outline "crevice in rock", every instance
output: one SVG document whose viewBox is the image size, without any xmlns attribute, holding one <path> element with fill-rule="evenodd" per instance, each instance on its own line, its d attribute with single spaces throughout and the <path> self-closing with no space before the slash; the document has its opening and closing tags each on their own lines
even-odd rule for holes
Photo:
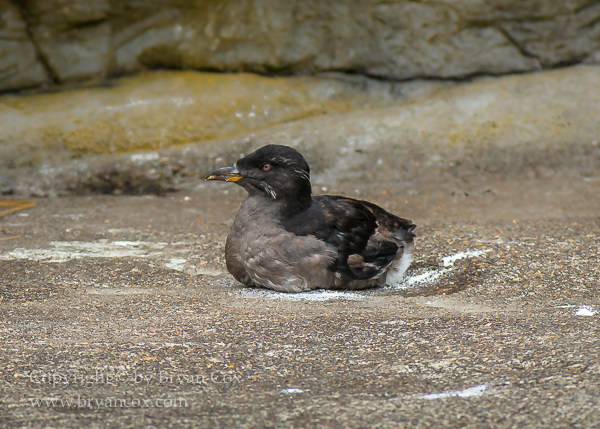
<svg viewBox="0 0 600 429">
<path fill-rule="evenodd" d="M 58 77 L 49 63 L 47 59 L 41 50 L 36 40 L 33 35 L 31 20 L 31 17 L 25 5 L 18 1 L 14 0 L 7 0 L 12 4 L 18 9 L 22 17 L 25 24 L 27 36 L 36 50 L 36 56 L 38 60 L 42 66 L 49 80 L 52 85 L 57 84 L 59 81 Z"/>
<path fill-rule="evenodd" d="M 324 71 L 313 75 L 316 76 L 341 76 L 349 76 L 347 77 L 358 76 L 383 82 L 396 83 L 407 83 L 417 81 L 431 81 L 440 82 L 463 83 L 468 83 L 477 79 L 487 77 L 501 77 L 509 75 L 515 75 L 526 74 L 541 70 L 541 66 L 540 69 L 532 70 L 516 70 L 508 72 L 476 72 L 457 76 L 419 75 L 403 78 L 398 78 L 391 76 L 374 74 L 362 71 L 344 70 L 336 70 Z M 562 65 L 550 69 L 564 68 L 567 65 Z M 270 74 L 266 76 L 282 76 L 280 75 Z M 580 60 L 575 63 L 570 65 L 579 64 Z"/>
<path fill-rule="evenodd" d="M 600 16 L 599 16 L 594 19 L 580 28 L 582 30 L 589 30 L 593 29 L 596 25 L 600 23 Z"/>
<path fill-rule="evenodd" d="M 543 68 L 540 62 L 538 57 L 528 51 L 505 29 L 499 25 L 494 27 L 495 28 L 504 35 L 504 36 L 518 51 L 523 57 L 533 59 L 536 66 L 536 70 L 542 70 Z"/>
<path fill-rule="evenodd" d="M 573 10 L 574 13 L 579 13 L 585 10 L 598 4 L 598 0 L 588 0 L 587 2 L 582 4 L 578 7 L 575 7 Z"/>
<path fill-rule="evenodd" d="M 105 18 L 99 18 L 101 19 L 96 19 L 75 24 L 69 29 L 74 30 L 84 30 L 88 28 L 92 28 L 97 26 L 107 21 L 107 19 Z"/>
</svg>

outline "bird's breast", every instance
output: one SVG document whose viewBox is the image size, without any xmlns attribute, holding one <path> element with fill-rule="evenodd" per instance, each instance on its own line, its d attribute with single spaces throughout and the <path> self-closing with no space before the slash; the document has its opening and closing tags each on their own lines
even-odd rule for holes
<svg viewBox="0 0 600 429">
<path fill-rule="evenodd" d="M 298 236 L 287 231 L 278 225 L 277 221 L 264 216 L 259 218 L 249 217 L 240 211 L 233 224 L 226 242 L 226 258 L 228 269 L 240 282 L 245 273 L 255 284 L 285 292 L 298 292 L 317 288 L 326 287 L 334 281 L 333 275 L 328 268 L 337 256 L 336 250 L 326 243 L 312 236 Z"/>
</svg>

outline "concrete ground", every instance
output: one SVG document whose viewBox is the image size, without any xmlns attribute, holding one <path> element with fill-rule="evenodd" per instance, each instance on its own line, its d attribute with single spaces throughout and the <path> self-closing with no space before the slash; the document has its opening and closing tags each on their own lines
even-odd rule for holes
<svg viewBox="0 0 600 429">
<path fill-rule="evenodd" d="M 36 207 L 0 217 L 0 427 L 282 427 L 397 428 L 454 427 L 585 428 L 600 427 L 600 252 L 600 182 L 597 178 L 577 179 L 554 178 L 546 180 L 482 181 L 470 184 L 448 183 L 439 188 L 421 189 L 389 184 L 319 184 L 318 193 L 338 193 L 368 199 L 418 223 L 415 260 L 403 284 L 361 292 L 288 295 L 239 287 L 226 272 L 223 257 L 224 239 L 244 193 L 232 184 L 201 184 L 196 190 L 159 197 L 94 196 L 39 199 Z"/>
</svg>

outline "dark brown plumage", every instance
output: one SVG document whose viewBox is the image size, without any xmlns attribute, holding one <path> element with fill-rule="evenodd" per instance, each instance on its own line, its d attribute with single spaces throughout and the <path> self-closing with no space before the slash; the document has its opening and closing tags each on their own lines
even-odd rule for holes
<svg viewBox="0 0 600 429">
<path fill-rule="evenodd" d="M 261 286 L 284 292 L 299 292 L 314 289 L 360 289 L 399 281 L 410 264 L 415 225 L 408 220 L 400 218 L 371 203 L 340 196 L 311 196 L 310 168 L 303 156 L 294 149 L 286 146 L 268 145 L 237 161 L 234 165 L 217 169 L 208 176 L 207 180 L 233 181 L 244 188 L 249 195 L 240 208 L 227 239 L 226 248 L 226 259 L 228 270 L 240 282 L 248 286 Z"/>
</svg>

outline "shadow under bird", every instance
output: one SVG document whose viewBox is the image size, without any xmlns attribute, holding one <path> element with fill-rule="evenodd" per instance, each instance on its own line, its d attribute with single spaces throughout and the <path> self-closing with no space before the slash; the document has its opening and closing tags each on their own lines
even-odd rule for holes
<svg viewBox="0 0 600 429">
<path fill-rule="evenodd" d="M 240 159 L 231 166 L 218 168 L 205 179 L 233 182 L 246 190 L 249 196 L 241 205 L 227 238 L 225 250 L 227 268 L 236 280 L 249 287 L 263 287 L 283 292 L 300 292 L 316 289 L 360 289 L 399 282 L 410 264 L 415 225 L 411 221 L 396 216 L 369 202 L 340 196 L 312 196 L 309 165 L 301 154 L 289 146 L 267 145 Z"/>
</svg>

